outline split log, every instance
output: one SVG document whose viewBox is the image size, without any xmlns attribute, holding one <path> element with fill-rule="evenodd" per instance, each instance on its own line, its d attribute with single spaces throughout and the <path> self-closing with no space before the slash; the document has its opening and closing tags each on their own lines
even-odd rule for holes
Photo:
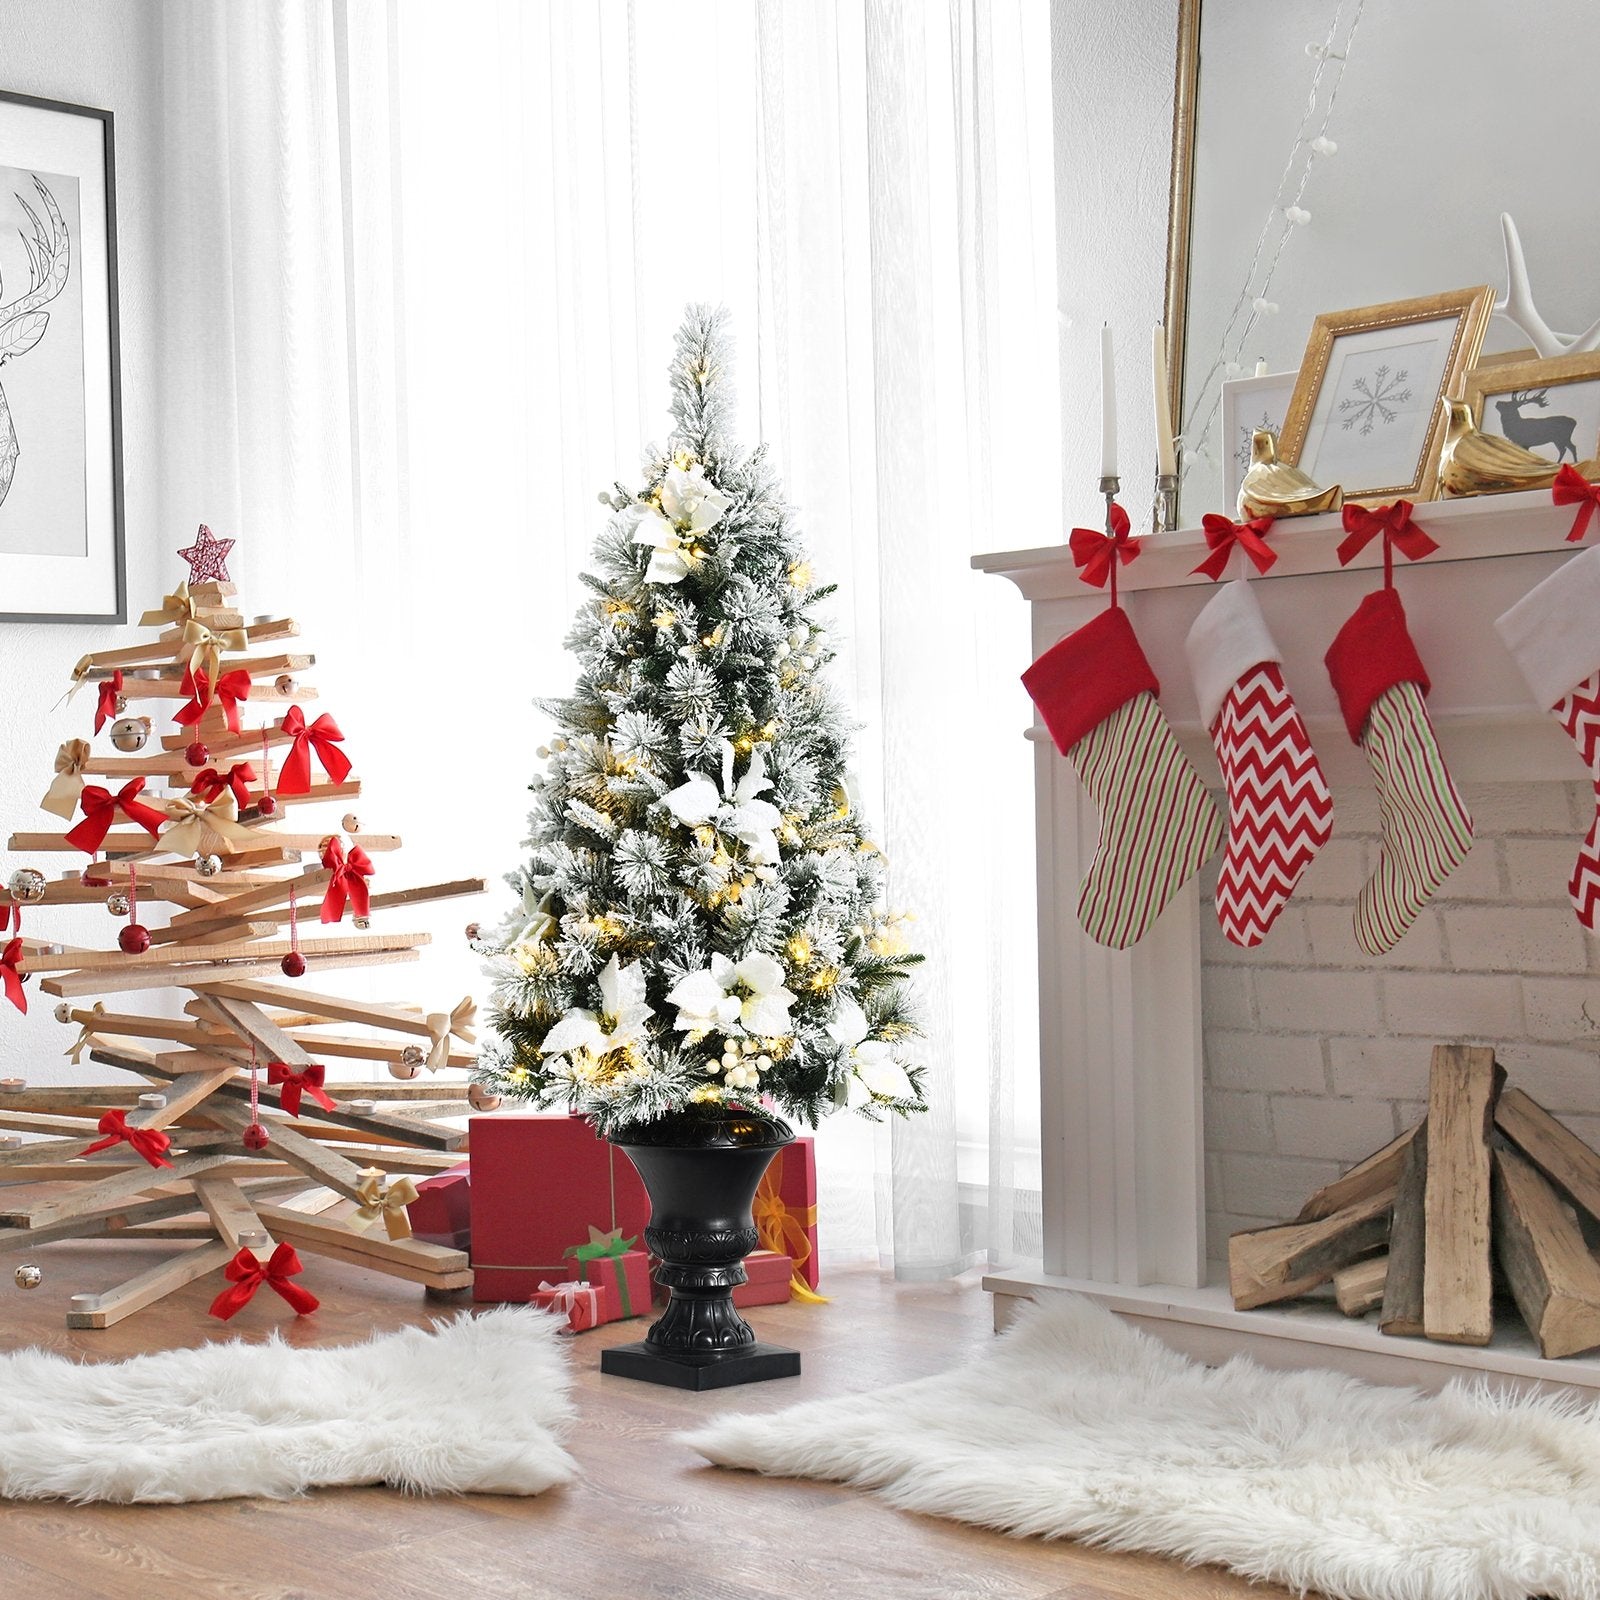
<svg viewBox="0 0 1600 1600">
<path fill-rule="evenodd" d="M 1416 1337 L 1424 1334 L 1423 1313 L 1425 1230 L 1425 1196 L 1428 1160 L 1428 1131 L 1424 1123 L 1406 1151 L 1393 1212 L 1384 1295 L 1379 1320 L 1380 1331 L 1390 1336 Z"/>
<path fill-rule="evenodd" d="M 1398 1185 L 1406 1153 L 1423 1123 L 1419 1123 L 1312 1195 L 1302 1208 L 1296 1220 L 1302 1222 L 1321 1219 L 1383 1192 L 1392 1192 Z"/>
<path fill-rule="evenodd" d="M 1574 1215 L 1535 1166 L 1509 1147 L 1494 1151 L 1494 1190 L 1497 1251 L 1518 1306 L 1544 1357 L 1556 1359 L 1600 1347 L 1600 1265 L 1588 1251 Z"/>
<path fill-rule="evenodd" d="M 1513 1088 L 1503 1094 L 1496 1108 L 1496 1126 L 1541 1172 L 1592 1218 L 1600 1222 L 1600 1156 L 1523 1091 Z"/>
<path fill-rule="evenodd" d="M 1348 1317 L 1361 1317 L 1380 1306 L 1383 1300 L 1390 1259 L 1386 1254 L 1372 1257 L 1335 1272 L 1333 1279 L 1335 1298 L 1341 1312 Z"/>
<path fill-rule="evenodd" d="M 1230 1286 L 1236 1309 L 1248 1309 L 1301 1295 L 1331 1278 L 1335 1272 L 1386 1244 L 1394 1195 L 1393 1189 L 1370 1197 L 1325 1219 L 1237 1233 L 1229 1241 Z"/>
</svg>

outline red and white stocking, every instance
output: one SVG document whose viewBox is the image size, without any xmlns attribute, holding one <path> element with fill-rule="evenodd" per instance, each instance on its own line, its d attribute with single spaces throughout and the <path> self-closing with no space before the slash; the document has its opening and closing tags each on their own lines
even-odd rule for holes
<svg viewBox="0 0 1600 1600">
<path fill-rule="evenodd" d="M 1185 882 L 1221 843 L 1223 826 L 1215 805 L 1156 702 L 1159 685 L 1123 611 L 1113 606 L 1045 652 L 1022 677 L 1060 751 L 1070 758 L 1101 814 L 1101 832 L 1095 856 L 1079 892 L 1078 915 L 1085 932 L 1098 943 L 1121 950 L 1138 941 Z"/>
<path fill-rule="evenodd" d="M 1377 868 L 1358 898 L 1354 922 L 1357 941 L 1368 954 L 1381 955 L 1396 945 L 1437 890 L 1470 852 L 1473 822 L 1453 783 L 1441 755 L 1424 700 L 1431 685 L 1408 631 L 1399 593 L 1387 587 L 1368 595 L 1338 634 L 1324 657 L 1351 737 L 1367 753 L 1379 799 L 1383 839 Z"/>
<path fill-rule="evenodd" d="M 1589 932 L 1600 932 L 1600 632 L 1595 625 L 1600 613 L 1600 546 L 1567 562 L 1497 620 L 1496 627 L 1527 682 L 1537 704 L 1550 709 L 1572 739 L 1595 784 L 1597 815 L 1581 845 L 1567 888 L 1579 921 Z"/>
<path fill-rule="evenodd" d="M 1305 727 L 1281 676 L 1281 657 L 1248 583 L 1237 580 L 1224 585 L 1198 616 L 1187 637 L 1187 648 L 1203 721 L 1209 730 L 1222 774 L 1228 802 L 1227 844 L 1214 899 L 1219 922 L 1229 941 L 1246 948 L 1259 944 L 1289 899 L 1302 873 L 1331 835 L 1333 801 Z"/>
</svg>

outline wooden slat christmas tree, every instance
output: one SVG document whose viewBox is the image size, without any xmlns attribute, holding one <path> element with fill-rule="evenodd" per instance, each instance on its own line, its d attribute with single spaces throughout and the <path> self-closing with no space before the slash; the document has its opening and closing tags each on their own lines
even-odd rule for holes
<svg viewBox="0 0 1600 1600">
<path fill-rule="evenodd" d="M 467 1135 L 428 1116 L 456 1108 L 465 1085 L 328 1083 L 325 1058 L 385 1062 L 396 1079 L 474 1063 L 471 1000 L 434 1013 L 409 1003 L 350 1000 L 325 991 L 323 975 L 339 969 L 416 961 L 428 934 L 376 931 L 382 914 L 427 901 L 482 892 L 481 878 L 375 893 L 373 856 L 400 849 L 398 836 L 368 833 L 349 811 L 334 830 L 301 822 L 302 807 L 347 806 L 361 795 L 337 722 L 302 709 L 317 693 L 300 677 L 315 661 L 292 646 L 299 629 L 289 618 L 245 622 L 224 565 L 230 542 L 204 530 L 184 555 L 191 575 L 141 620 L 158 635 L 148 643 L 86 656 L 74 671 L 75 684 L 96 690 L 92 721 L 117 754 L 78 737 L 62 745 L 43 807 L 62 819 L 59 830 L 15 833 L 9 847 L 27 857 L 59 852 L 88 863 L 53 875 L 29 864 L 10 874 L 0 973 L 6 999 L 26 1011 L 30 977 L 77 1035 L 69 1054 L 127 1071 L 138 1084 L 30 1089 L 24 1076 L 0 1078 L 0 1185 L 49 1183 L 43 1197 L 9 1205 L 0 1187 L 0 1250 L 91 1237 L 179 1239 L 188 1246 L 108 1293 L 72 1296 L 68 1326 L 104 1327 L 211 1272 L 282 1287 L 292 1246 L 354 1262 L 445 1292 L 471 1283 L 465 1254 L 412 1239 L 404 1210 L 411 1178 L 450 1166 Z M 111 950 L 49 942 L 51 906 L 99 901 L 125 921 Z M 166 927 L 145 927 L 140 913 L 154 902 L 171 908 Z M 322 1216 L 341 1200 L 354 1203 L 354 1216 Z M 129 715 L 138 702 L 154 702 L 155 716 Z"/>
</svg>

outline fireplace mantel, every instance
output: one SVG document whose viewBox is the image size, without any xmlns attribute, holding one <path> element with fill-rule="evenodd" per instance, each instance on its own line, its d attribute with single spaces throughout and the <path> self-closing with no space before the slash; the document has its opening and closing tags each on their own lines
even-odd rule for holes
<svg viewBox="0 0 1600 1600">
<path fill-rule="evenodd" d="M 1085 938 L 1075 916 L 1077 890 L 1096 845 L 1100 822 L 1070 766 L 1035 726 L 1036 850 L 1039 916 L 1043 1273 L 998 1274 L 986 1280 L 1001 1320 L 1010 1305 L 1055 1287 L 1087 1292 L 1197 1354 L 1264 1346 L 1282 1364 L 1333 1365 L 1405 1382 L 1442 1381 L 1464 1366 L 1523 1383 L 1554 1380 L 1600 1389 L 1600 1362 L 1544 1363 L 1521 1347 L 1482 1351 L 1380 1339 L 1374 1331 L 1295 1312 L 1235 1314 L 1224 1290 L 1206 1287 L 1199 894 L 1192 881 L 1139 945 L 1121 953 Z M 1414 517 L 1441 548 L 1420 564 L 1396 560 L 1395 582 L 1433 685 L 1429 704 L 1446 759 L 1459 781 L 1572 781 L 1583 777 L 1572 748 L 1547 710 L 1534 706 L 1492 623 L 1571 554 L 1572 513 L 1539 492 L 1422 504 Z M 1381 579 L 1381 542 L 1376 540 L 1345 570 L 1335 551 L 1344 534 L 1337 515 L 1280 521 L 1270 540 L 1280 559 L 1266 576 L 1251 575 L 1265 616 L 1284 655 L 1283 669 L 1332 784 L 1371 784 L 1366 762 L 1345 731 L 1321 657 L 1341 624 Z M 1160 681 L 1162 706 L 1206 781 L 1221 782 L 1189 677 L 1184 638 L 1215 586 L 1192 571 L 1209 551 L 1199 529 L 1141 538 L 1139 558 L 1119 570 L 1119 595 Z M 1106 606 L 1105 593 L 1084 586 L 1064 545 L 974 557 L 975 568 L 1011 579 L 1031 603 L 1032 650 L 1037 655 Z"/>
</svg>

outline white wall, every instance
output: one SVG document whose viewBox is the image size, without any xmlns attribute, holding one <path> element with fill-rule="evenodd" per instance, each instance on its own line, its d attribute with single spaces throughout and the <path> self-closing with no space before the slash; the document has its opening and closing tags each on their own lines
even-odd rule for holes
<svg viewBox="0 0 1600 1600">
<path fill-rule="evenodd" d="M 121 0 L 0 0 L 0 85 L 2 89 L 110 109 L 115 117 L 125 504 L 130 608 L 136 613 L 166 570 L 161 552 L 179 541 L 157 523 L 159 390 L 163 356 L 154 309 L 156 299 L 159 67 L 153 46 L 155 7 Z M 57 707 L 74 663 L 87 650 L 109 648 L 125 633 L 103 627 L 0 623 L 0 682 L 6 687 L 0 721 L 0 825 L 6 833 L 52 825 L 37 804 L 51 777 L 54 753 L 64 738 L 87 734 L 92 702 L 85 692 L 70 707 Z M 24 1020 L 7 1007 L 0 1021 L 0 1058 L 9 1074 L 41 1079 L 56 1075 L 67 1032 L 50 1017 L 53 1004 L 30 984 L 30 1015 Z M 87 928 L 103 944 L 108 917 L 99 909 L 29 912 L 28 931 L 71 939 L 75 928 Z M 23 858 L 0 851 L 0 870 L 8 874 Z M 40 867 L 58 868 L 60 859 L 39 861 Z"/>
</svg>

